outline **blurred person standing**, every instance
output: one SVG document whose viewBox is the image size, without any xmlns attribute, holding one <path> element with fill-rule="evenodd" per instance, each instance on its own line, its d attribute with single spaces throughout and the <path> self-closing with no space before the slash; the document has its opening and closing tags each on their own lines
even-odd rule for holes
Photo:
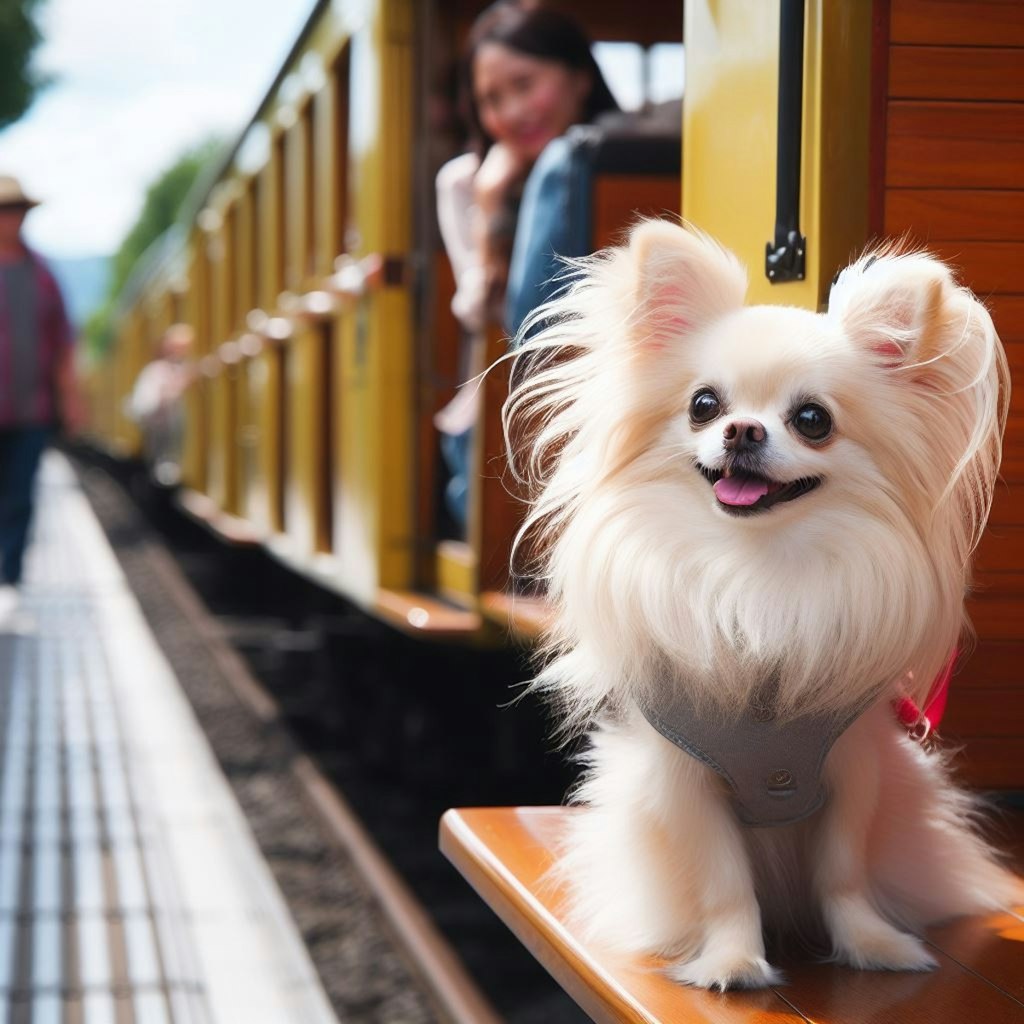
<svg viewBox="0 0 1024 1024">
<path fill-rule="evenodd" d="M 27 195 L 16 178 L 0 174 L 0 592 L 0 605 L 12 604 L 22 576 L 23 560 L 33 508 L 33 487 L 42 452 L 58 426 L 72 433 L 80 427 L 81 409 L 74 373 L 74 336 L 56 280 L 42 259 L 27 247 L 20 232 L 27 214 L 39 203 Z"/>
<path fill-rule="evenodd" d="M 185 418 L 182 398 L 188 386 L 196 378 L 196 368 L 189 358 L 194 342 L 194 329 L 186 323 L 175 323 L 166 330 L 159 341 L 157 357 L 144 367 L 135 382 L 129 402 L 129 413 L 142 432 L 145 460 L 155 481 L 162 486 L 174 486 L 180 481 L 180 465 L 185 426 Z"/>
</svg>

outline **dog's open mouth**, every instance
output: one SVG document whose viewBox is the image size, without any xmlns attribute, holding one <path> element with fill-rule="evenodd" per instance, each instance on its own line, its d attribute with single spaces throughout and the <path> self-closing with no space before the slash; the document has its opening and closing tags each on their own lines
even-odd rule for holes
<svg viewBox="0 0 1024 1024">
<path fill-rule="evenodd" d="M 778 504 L 791 501 L 808 493 L 818 487 L 822 481 L 820 477 L 805 477 L 789 482 L 780 482 L 755 474 L 739 470 L 714 470 L 699 464 L 697 468 L 712 486 L 719 505 L 724 511 L 734 515 L 749 515 L 764 511 Z"/>
</svg>

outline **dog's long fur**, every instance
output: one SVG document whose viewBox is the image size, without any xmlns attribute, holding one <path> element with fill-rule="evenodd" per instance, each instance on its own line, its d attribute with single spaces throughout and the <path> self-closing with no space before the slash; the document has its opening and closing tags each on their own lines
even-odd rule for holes
<svg viewBox="0 0 1024 1024">
<path fill-rule="evenodd" d="M 577 796 L 585 806 L 566 843 L 561 866 L 573 892 L 575 925 L 592 938 L 630 950 L 669 954 L 676 979 L 703 986 L 762 985 L 777 977 L 765 960 L 764 929 L 816 920 L 825 926 L 835 958 L 860 966 L 921 969 L 933 961 L 911 930 L 949 916 L 1005 905 L 1021 897 L 1019 884 L 972 828 L 971 799 L 952 784 L 939 757 L 925 755 L 897 726 L 887 696 L 903 692 L 920 702 L 968 627 L 963 607 L 972 554 L 986 521 L 997 475 L 1009 390 L 1006 358 L 986 309 L 936 260 L 922 253 L 883 248 L 858 260 L 837 278 L 827 315 L 786 307 L 745 307 L 746 275 L 733 255 L 694 231 L 661 220 L 638 224 L 626 245 L 577 263 L 573 284 L 525 326 L 541 328 L 519 355 L 522 372 L 505 408 L 507 435 L 531 438 L 512 461 L 535 494 L 522 534 L 535 545 L 556 616 L 536 685 L 556 701 L 566 735 L 589 733 L 588 770 Z M 843 711 L 884 690 L 874 707 L 839 739 L 825 763 L 828 805 L 809 821 L 766 831 L 740 827 L 718 776 L 659 736 L 636 709 L 655 686 L 683 686 L 706 715 L 742 710 L 768 676 L 777 681 L 780 714 Z M 818 489 L 750 517 L 726 512 L 698 468 L 726 466 L 721 425 L 752 418 L 767 427 L 766 464 L 777 481 L 820 478 Z M 787 419 L 795 406 L 813 400 L 829 409 L 835 428 L 825 442 L 807 443 Z M 694 425 L 687 412 L 694 392 L 709 384 L 722 394 L 727 410 L 711 425 Z"/>
</svg>

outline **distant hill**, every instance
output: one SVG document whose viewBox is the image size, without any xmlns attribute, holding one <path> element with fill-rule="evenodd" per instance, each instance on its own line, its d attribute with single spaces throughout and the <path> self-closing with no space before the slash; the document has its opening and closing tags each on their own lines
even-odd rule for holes
<svg viewBox="0 0 1024 1024">
<path fill-rule="evenodd" d="M 55 274 L 65 299 L 70 317 L 77 328 L 81 328 L 90 314 L 100 305 L 105 298 L 111 271 L 110 257 L 98 256 L 70 259 L 47 258 L 47 262 Z"/>
</svg>

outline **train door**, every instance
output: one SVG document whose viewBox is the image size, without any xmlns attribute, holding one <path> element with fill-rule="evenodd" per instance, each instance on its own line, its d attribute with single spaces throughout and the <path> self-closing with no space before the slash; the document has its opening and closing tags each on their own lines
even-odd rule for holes
<svg viewBox="0 0 1024 1024">
<path fill-rule="evenodd" d="M 424 36 L 428 50 L 423 86 L 421 158 L 430 165 L 423 172 L 421 229 L 432 305 L 422 311 L 419 425 L 421 433 L 418 505 L 421 535 L 434 541 L 423 545 L 420 566 L 422 587 L 504 624 L 512 613 L 519 628 L 534 632 L 544 611 L 521 588 L 513 595 L 508 571 L 511 544 L 524 510 L 507 472 L 499 411 L 508 387 L 507 366 L 496 365 L 481 382 L 483 411 L 472 434 L 466 525 L 462 527 L 445 502 L 445 467 L 433 416 L 448 403 L 467 374 L 465 357 L 460 359 L 460 330 L 451 310 L 454 281 L 437 233 L 433 181 L 439 166 L 462 147 L 461 119 L 455 96 L 458 60 L 473 21 L 486 4 L 467 2 L 430 5 L 431 26 Z M 678 0 L 648 5 L 641 20 L 621 5 L 550 3 L 576 19 L 595 42 L 595 55 L 623 108 L 632 112 L 604 131 L 608 137 L 633 130 L 641 123 L 666 137 L 667 164 L 634 139 L 618 148 L 614 156 L 600 131 L 585 199 L 591 250 L 615 240 L 639 216 L 678 213 L 680 206 L 681 113 L 683 3 Z M 489 329 L 485 365 L 492 365 L 508 351 L 506 324 L 493 323 Z M 656 91 L 669 79 L 671 91 Z M 672 96 L 676 105 L 660 103 Z"/>
</svg>

